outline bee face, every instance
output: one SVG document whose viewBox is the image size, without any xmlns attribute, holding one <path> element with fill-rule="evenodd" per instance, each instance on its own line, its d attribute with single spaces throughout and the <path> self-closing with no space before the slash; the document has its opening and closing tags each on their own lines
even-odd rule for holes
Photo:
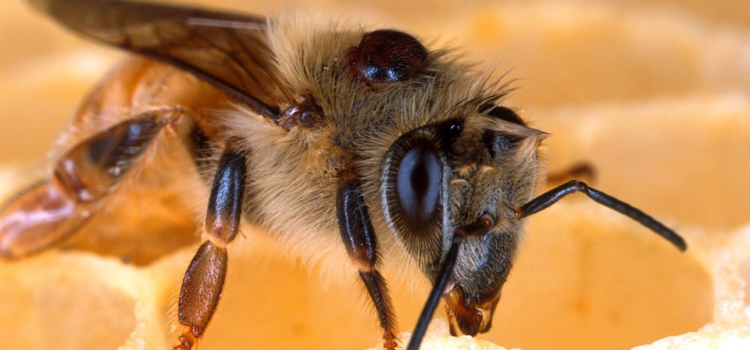
<svg viewBox="0 0 750 350">
<path fill-rule="evenodd" d="M 520 119 L 510 122 L 493 115 L 475 112 L 464 116 L 416 129 L 400 137 L 389 150 L 384 162 L 381 186 L 383 209 L 391 230 L 430 280 L 435 281 L 450 246 L 454 231 L 471 225 L 485 217 L 493 222 L 492 227 L 480 237 L 475 237 L 465 242 L 460 250 L 446 299 L 454 332 L 460 329 L 461 333 L 474 335 L 489 330 L 492 310 L 497 303 L 501 288 L 511 267 L 519 237 L 522 231 L 521 222 L 514 217 L 513 209 L 529 201 L 533 195 L 539 177 L 538 146 L 543 134 L 524 126 Z M 466 319 L 471 311 L 475 320 L 469 323 Z"/>
</svg>

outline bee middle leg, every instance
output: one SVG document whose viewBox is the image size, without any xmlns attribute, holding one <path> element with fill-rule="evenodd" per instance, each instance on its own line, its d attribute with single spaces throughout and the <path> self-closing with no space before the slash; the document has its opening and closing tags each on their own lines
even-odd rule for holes
<svg viewBox="0 0 750 350">
<path fill-rule="evenodd" d="M 211 189 L 203 231 L 206 239 L 197 251 L 184 276 L 178 306 L 178 321 L 187 328 L 179 337 L 180 344 L 174 347 L 174 350 L 186 350 L 193 349 L 202 337 L 217 307 L 223 288 L 226 275 L 228 257 L 226 247 L 236 238 L 239 228 L 242 211 L 246 177 L 246 157 L 244 152 L 236 147 L 236 143 L 231 139 L 226 142 L 225 148 L 220 158 Z"/>
<path fill-rule="evenodd" d="M 367 211 L 359 181 L 353 171 L 343 171 L 339 176 L 339 184 L 336 203 L 340 232 L 349 256 L 359 270 L 359 275 L 375 307 L 378 317 L 380 326 L 383 331 L 384 349 L 395 350 L 398 345 L 396 318 L 393 309 L 392 303 L 385 280 L 378 270 L 378 261 L 379 255 L 376 236 Z"/>
</svg>

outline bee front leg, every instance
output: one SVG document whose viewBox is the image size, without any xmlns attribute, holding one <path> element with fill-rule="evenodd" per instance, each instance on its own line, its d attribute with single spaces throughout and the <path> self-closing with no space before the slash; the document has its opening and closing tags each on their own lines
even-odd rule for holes
<svg viewBox="0 0 750 350">
<path fill-rule="evenodd" d="M 178 337 L 180 342 L 173 350 L 192 350 L 203 335 L 216 309 L 223 289 L 227 268 L 227 253 L 226 246 L 234 240 L 238 232 L 241 219 L 246 177 L 246 157 L 243 151 L 237 148 L 234 140 L 228 140 L 217 167 L 209 199 L 205 221 L 204 234 L 207 238 L 197 251 L 186 272 L 182 284 L 178 307 L 179 322 L 188 329 Z"/>
<path fill-rule="evenodd" d="M 385 280 L 377 269 L 379 255 L 376 236 L 369 217 L 362 193 L 359 181 L 353 171 L 344 171 L 339 176 L 339 185 L 337 195 L 337 214 L 339 223 L 340 233 L 344 242 L 348 255 L 359 270 L 359 275 L 364 284 L 377 312 L 380 326 L 383 330 L 384 349 L 393 350 L 398 346 L 398 340 L 396 335 L 397 327 L 391 299 L 388 292 L 388 288 Z"/>
</svg>

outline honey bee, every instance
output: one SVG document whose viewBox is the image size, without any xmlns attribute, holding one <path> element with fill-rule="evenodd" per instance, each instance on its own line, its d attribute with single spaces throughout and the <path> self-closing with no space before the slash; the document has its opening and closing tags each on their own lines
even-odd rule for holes
<svg viewBox="0 0 750 350">
<path fill-rule="evenodd" d="M 0 210 L 0 257 L 6 260 L 20 259 L 60 245 L 89 225 L 126 225 L 123 211 L 150 211 L 140 194 L 170 199 L 172 193 L 193 192 L 195 200 L 169 201 L 163 206 L 183 211 L 201 203 L 202 242 L 185 273 L 178 303 L 178 320 L 184 328 L 173 349 L 194 349 L 205 333 L 220 301 L 227 269 L 227 248 L 235 239 L 244 221 L 294 245 L 314 245 L 330 249 L 344 248 L 375 308 L 385 349 L 400 347 L 394 311 L 387 284 L 380 271 L 383 259 L 407 255 L 433 286 L 407 349 L 417 350 L 439 301 L 443 299 L 452 333 L 474 335 L 488 331 L 522 234 L 524 218 L 543 210 L 570 193 L 579 192 L 637 221 L 684 251 L 687 243 L 672 230 L 641 211 L 575 179 L 534 198 L 544 174 L 538 147 L 548 134 L 529 126 L 513 109 L 499 105 L 508 89 L 460 60 L 452 50 L 427 47 L 413 35 L 390 29 L 370 30 L 295 14 L 275 19 L 178 6 L 115 0 L 30 0 L 38 9 L 80 34 L 136 54 L 117 67 L 83 103 L 72 124 L 59 139 L 59 150 L 47 178 L 22 191 Z M 142 224 L 144 230 L 162 230 L 171 227 L 166 220 Z M 192 167 L 202 175 L 190 181 L 184 180 Z"/>
</svg>

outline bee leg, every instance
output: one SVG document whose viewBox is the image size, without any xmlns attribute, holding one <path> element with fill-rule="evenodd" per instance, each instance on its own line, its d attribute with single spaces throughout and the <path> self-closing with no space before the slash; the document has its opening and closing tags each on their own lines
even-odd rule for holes
<svg viewBox="0 0 750 350">
<path fill-rule="evenodd" d="M 171 116 L 179 112 L 173 109 L 168 109 L 141 114 L 111 127 L 81 142 L 64 154 L 53 166 L 51 178 L 37 183 L 18 195 L 0 210 L 0 258 L 10 260 L 28 256 L 61 243 L 78 231 L 90 218 L 101 200 L 106 197 L 143 151 L 148 146 L 164 125 L 174 120 Z"/>
<path fill-rule="evenodd" d="M 25 257 L 41 251 L 65 240 L 78 230 L 87 220 L 90 214 L 90 206 L 86 203 L 78 203 L 55 179 L 38 182 L 17 195 L 13 200 L 6 205 L 0 214 L 0 258 L 7 260 L 13 260 Z"/>
<path fill-rule="evenodd" d="M 339 177 L 339 183 L 337 195 L 337 210 L 340 232 L 349 256 L 359 270 L 359 275 L 367 290 L 377 312 L 380 326 L 383 330 L 384 349 L 394 350 L 398 345 L 396 320 L 386 282 L 377 269 L 379 255 L 376 236 L 369 217 L 362 193 L 359 181 L 351 171 L 344 171 Z"/>
<path fill-rule="evenodd" d="M 244 152 L 237 148 L 233 140 L 229 140 L 218 163 L 209 199 L 205 221 L 204 232 L 207 238 L 197 251 L 186 272 L 182 284 L 178 307 L 179 322 L 188 329 L 179 336 L 180 345 L 174 346 L 174 350 L 192 350 L 204 333 L 216 309 L 223 289 L 227 268 L 227 253 L 226 246 L 234 240 L 238 233 L 242 211 L 246 174 L 246 158 Z"/>
</svg>

